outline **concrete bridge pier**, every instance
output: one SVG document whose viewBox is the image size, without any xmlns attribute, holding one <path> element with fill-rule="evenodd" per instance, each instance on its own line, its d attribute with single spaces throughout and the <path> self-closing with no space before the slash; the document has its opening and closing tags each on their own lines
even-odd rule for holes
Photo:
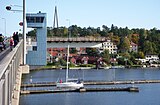
<svg viewBox="0 0 160 105">
<path fill-rule="evenodd" d="M 12 101 L 12 105 L 19 105 L 20 89 L 21 87 L 21 82 L 22 74 L 30 73 L 29 72 L 29 66 L 27 65 L 22 65 L 20 66 L 19 67 L 17 73 L 16 79 L 15 86 L 13 93 Z"/>
</svg>

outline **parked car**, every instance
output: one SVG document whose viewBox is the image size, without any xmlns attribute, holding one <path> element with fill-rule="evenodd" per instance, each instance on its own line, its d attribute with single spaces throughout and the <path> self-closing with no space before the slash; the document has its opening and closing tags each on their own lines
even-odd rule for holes
<svg viewBox="0 0 160 105">
<path fill-rule="evenodd" d="M 6 48 L 4 42 L 4 38 L 2 34 L 0 34 L 0 51 L 6 50 L 4 49 Z"/>
<path fill-rule="evenodd" d="M 6 49 L 6 47 L 4 43 L 5 42 L 0 42 L 0 51 L 2 51 Z"/>
</svg>

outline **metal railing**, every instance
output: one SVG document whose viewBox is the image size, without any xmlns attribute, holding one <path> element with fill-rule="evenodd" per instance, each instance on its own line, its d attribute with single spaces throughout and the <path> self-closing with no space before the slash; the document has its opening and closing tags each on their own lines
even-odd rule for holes
<svg viewBox="0 0 160 105">
<path fill-rule="evenodd" d="M 22 64 L 23 59 L 22 61 L 23 47 L 23 40 L 21 40 L 15 48 L 1 61 L 0 66 L 0 105 L 11 105 L 12 103 L 13 93 L 15 89 L 16 91 L 15 83 L 16 85 L 16 79 L 17 73 L 19 69 L 20 64 Z"/>
</svg>

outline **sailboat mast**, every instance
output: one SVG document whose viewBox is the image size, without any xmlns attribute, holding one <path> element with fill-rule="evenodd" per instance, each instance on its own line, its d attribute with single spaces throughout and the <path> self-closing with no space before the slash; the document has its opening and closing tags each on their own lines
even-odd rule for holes
<svg viewBox="0 0 160 105">
<path fill-rule="evenodd" d="M 66 83 L 68 80 L 68 70 L 69 58 L 69 46 L 68 44 L 67 53 L 67 63 L 66 76 Z"/>
</svg>

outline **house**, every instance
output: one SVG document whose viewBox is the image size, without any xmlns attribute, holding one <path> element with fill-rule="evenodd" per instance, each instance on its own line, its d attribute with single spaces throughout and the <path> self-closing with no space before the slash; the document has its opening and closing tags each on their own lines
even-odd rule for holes
<svg viewBox="0 0 160 105">
<path fill-rule="evenodd" d="M 78 64 L 88 64 L 88 59 L 90 59 L 86 56 L 80 56 L 76 58 L 77 65 Z"/>
<path fill-rule="evenodd" d="M 155 62 L 159 62 L 159 58 L 158 55 L 154 55 L 150 54 L 151 55 L 146 55 L 145 57 L 146 61 L 148 61 L 150 63 Z"/>
<path fill-rule="evenodd" d="M 140 63 L 146 63 L 148 61 L 145 59 L 141 59 L 139 58 L 135 60 L 140 61 L 142 62 Z"/>
<path fill-rule="evenodd" d="M 111 64 L 118 64 L 118 62 L 116 58 L 111 58 L 110 61 Z"/>
<path fill-rule="evenodd" d="M 96 63 L 101 64 L 103 60 L 102 57 L 97 57 L 89 56 L 88 59 L 89 57 L 88 62 L 90 64 L 98 64 Z"/>
<path fill-rule="evenodd" d="M 75 57 L 71 57 L 70 60 L 71 63 L 76 64 L 77 62 L 76 63 L 76 58 Z"/>
<path fill-rule="evenodd" d="M 81 55 L 82 54 L 86 54 L 86 48 L 76 48 L 77 52 L 77 54 Z"/>
<path fill-rule="evenodd" d="M 114 43 L 110 41 L 112 40 L 107 40 L 107 41 L 102 43 L 101 47 L 99 49 L 100 53 L 103 52 L 106 48 L 109 52 L 109 54 L 117 54 L 117 50 L 118 50 L 117 46 L 113 44 Z"/>
<path fill-rule="evenodd" d="M 147 63 L 159 62 L 159 58 L 158 55 L 154 55 L 150 54 L 151 55 L 147 55 L 146 54 L 145 59 L 135 59 L 141 61 L 142 63 L 146 63 L 149 62 Z"/>
<path fill-rule="evenodd" d="M 131 41 L 130 44 L 130 52 L 138 52 L 138 45 L 134 43 Z"/>
</svg>

